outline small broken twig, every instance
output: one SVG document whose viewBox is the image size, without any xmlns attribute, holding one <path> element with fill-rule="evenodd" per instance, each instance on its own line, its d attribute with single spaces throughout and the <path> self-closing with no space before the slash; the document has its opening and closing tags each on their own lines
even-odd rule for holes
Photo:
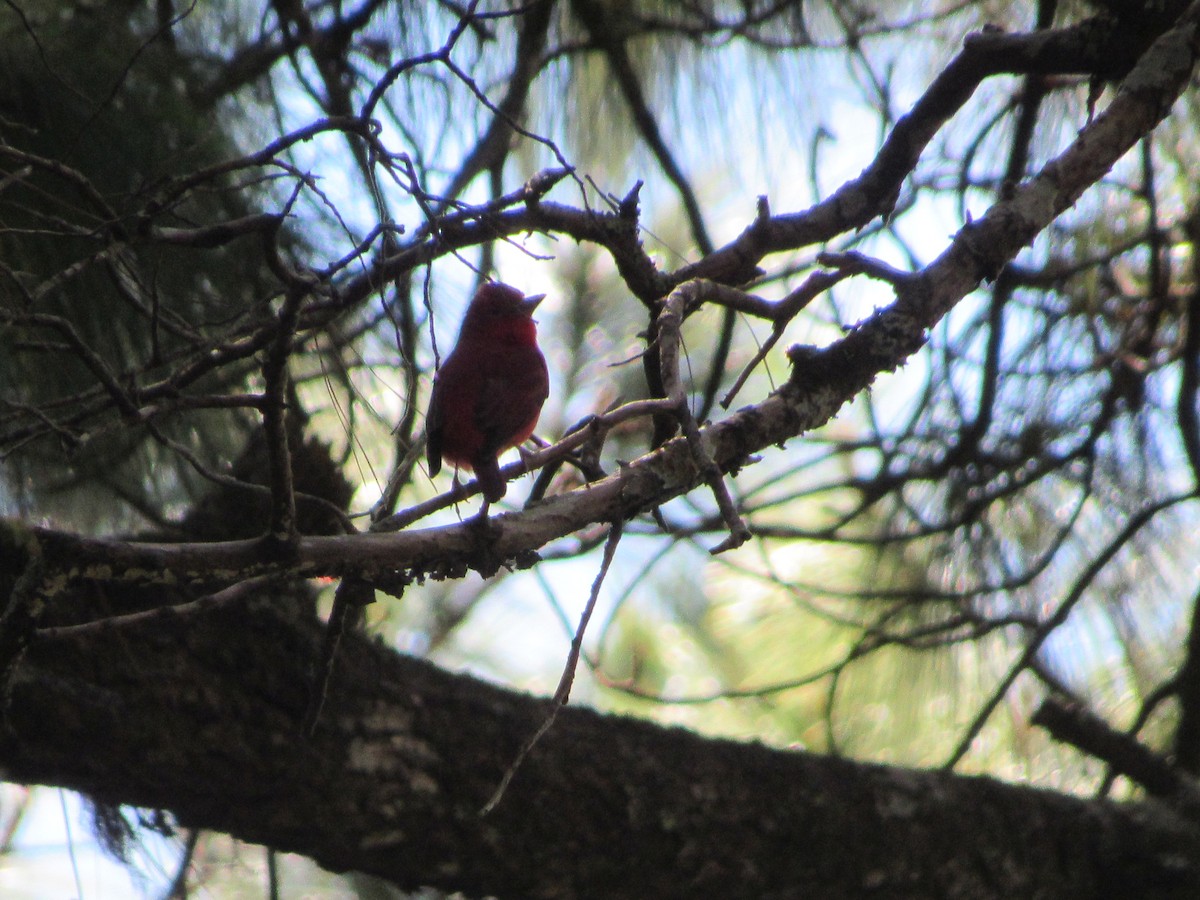
<svg viewBox="0 0 1200 900">
<path fill-rule="evenodd" d="M 657 319 L 662 383 L 673 413 L 679 421 L 693 459 L 714 495 L 723 519 L 730 532 L 726 539 L 709 551 L 714 554 L 738 547 L 750 538 L 750 531 L 738 513 L 720 469 L 704 447 L 698 424 L 688 404 L 679 374 L 680 333 L 685 311 L 691 306 L 701 301 L 706 282 L 694 281 L 683 284 L 669 294 Z"/>
<path fill-rule="evenodd" d="M 589 596 L 573 638 L 567 660 L 559 683 L 551 702 L 551 708 L 545 719 L 521 747 L 513 761 L 505 772 L 494 793 L 480 811 L 480 816 L 486 816 L 496 808 L 520 766 L 529 753 L 552 726 L 560 710 L 567 705 L 582 650 L 582 640 L 588 624 L 596 606 L 600 590 L 612 562 L 623 531 L 623 522 L 615 521 L 611 526 L 606 542 L 600 569 L 593 582 Z"/>
</svg>

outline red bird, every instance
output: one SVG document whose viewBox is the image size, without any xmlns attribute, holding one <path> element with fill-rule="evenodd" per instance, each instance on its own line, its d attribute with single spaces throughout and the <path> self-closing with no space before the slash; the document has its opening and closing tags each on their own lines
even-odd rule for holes
<svg viewBox="0 0 1200 900">
<path fill-rule="evenodd" d="M 545 295 L 525 296 L 513 287 L 498 283 L 482 284 L 466 311 L 456 345 L 435 376 L 426 422 L 429 475 L 437 475 L 444 460 L 461 468 L 474 470 L 487 502 L 497 502 L 507 490 L 499 472 L 498 455 L 530 438 L 549 390 L 548 369 L 537 343 L 536 324 L 531 315 Z"/>
</svg>

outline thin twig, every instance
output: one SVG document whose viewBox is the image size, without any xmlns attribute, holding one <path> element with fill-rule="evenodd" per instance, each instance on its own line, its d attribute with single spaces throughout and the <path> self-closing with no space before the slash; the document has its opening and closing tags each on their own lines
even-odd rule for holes
<svg viewBox="0 0 1200 900">
<path fill-rule="evenodd" d="M 672 407 L 672 411 L 679 421 L 693 459 L 713 493 L 720 512 L 730 532 L 727 538 L 709 551 L 714 555 L 740 546 L 750 538 L 750 531 L 738 513 L 720 469 L 704 447 L 698 424 L 690 408 L 679 374 L 680 331 L 686 310 L 701 301 L 705 283 L 689 282 L 678 288 L 669 295 L 657 320 L 659 335 L 659 357 L 665 394 Z"/>
<path fill-rule="evenodd" d="M 356 625 L 355 620 L 361 618 L 361 611 L 375 600 L 375 590 L 371 584 L 359 579 L 343 578 L 335 593 L 334 602 L 326 628 L 318 682 L 315 684 L 301 732 L 310 738 L 314 734 L 326 700 L 341 640 L 347 628 Z"/>
<path fill-rule="evenodd" d="M 203 833 L 201 829 L 195 828 L 188 830 L 181 857 L 176 867 L 176 874 L 163 896 L 163 900 L 187 900 L 188 894 L 188 881 L 192 864 L 200 838 Z"/>
<path fill-rule="evenodd" d="M 673 410 L 668 400 L 643 399 L 629 402 L 603 414 L 591 417 L 569 432 L 559 441 L 547 447 L 525 453 L 521 461 L 501 467 L 501 475 L 506 481 L 521 474 L 527 474 L 563 460 L 579 447 L 592 441 L 618 424 L 636 418 Z M 398 531 L 435 512 L 453 505 L 474 495 L 479 490 L 477 481 L 454 484 L 449 491 L 375 522 L 370 527 L 370 531 L 383 532 Z"/>
<path fill-rule="evenodd" d="M 915 276 L 911 273 L 894 267 L 886 263 L 857 251 L 846 252 L 824 252 L 818 255 L 817 259 L 820 264 L 847 274 L 863 274 L 876 280 L 882 281 L 896 287 L 904 286 L 913 280 Z"/>
<path fill-rule="evenodd" d="M 286 286 L 285 298 L 277 318 L 278 327 L 263 364 L 264 398 L 262 413 L 268 458 L 271 495 L 271 512 L 269 534 L 278 542 L 291 544 L 297 537 L 296 502 L 287 428 L 288 361 L 293 348 L 301 307 L 305 299 L 317 288 L 319 281 L 314 274 L 294 272 L 281 257 L 278 244 L 278 223 L 282 221 L 299 195 L 304 183 L 298 180 L 293 193 L 275 227 L 263 235 L 265 254 L 269 266 Z"/>
<path fill-rule="evenodd" d="M 480 816 L 486 816 L 496 808 L 522 763 L 534 747 L 553 725 L 559 712 L 568 702 L 580 656 L 584 634 L 597 603 L 600 590 L 612 562 L 622 534 L 623 522 L 612 522 L 605 545 L 600 569 L 593 582 L 589 596 L 573 638 L 567 660 L 558 686 L 551 702 L 551 709 L 539 727 L 525 742 L 504 774 L 494 793 L 480 811 Z"/>
<path fill-rule="evenodd" d="M 1026 645 L 1023 651 L 977 714 L 943 767 L 951 771 L 965 755 L 989 718 L 1021 673 L 1027 669 L 1049 636 L 1064 623 L 1087 589 L 1104 568 L 1131 539 L 1159 513 L 1196 495 L 1189 493 L 1166 498 L 1144 508 L 1131 518 L 1121 530 L 1090 563 L 1081 574 L 1070 591 L 1051 616 L 1042 623 Z"/>
<path fill-rule="evenodd" d="M 243 600 L 276 580 L 276 576 L 257 576 L 240 581 L 221 590 L 184 603 L 162 606 L 137 612 L 107 617 L 80 624 L 47 627 L 38 629 L 33 633 L 37 641 L 52 641 L 86 636 L 141 624 L 149 624 L 166 619 L 174 620 L 203 615 L 217 609 Z"/>
<path fill-rule="evenodd" d="M 798 287 L 777 303 L 771 304 L 760 310 L 756 309 L 752 313 L 771 319 L 773 323 L 771 333 L 739 375 L 733 385 L 720 402 L 722 408 L 727 410 L 753 371 L 760 364 L 782 336 L 794 317 L 819 295 L 853 273 L 848 269 L 831 272 L 821 271 L 813 273 Z"/>
</svg>

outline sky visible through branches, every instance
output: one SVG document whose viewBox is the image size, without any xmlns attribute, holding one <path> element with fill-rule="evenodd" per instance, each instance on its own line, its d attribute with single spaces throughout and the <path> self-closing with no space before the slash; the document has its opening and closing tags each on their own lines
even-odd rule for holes
<svg viewBox="0 0 1200 900">
<path fill-rule="evenodd" d="M 1171 731 L 1161 698 L 1178 665 L 1194 594 L 1195 475 L 1178 398 L 1186 389 L 1184 300 L 1192 289 L 1190 159 L 1195 117 L 1180 114 L 1130 153 L 1010 264 L 953 307 L 897 373 L 884 373 L 825 425 L 751 460 L 725 482 L 754 538 L 734 551 L 710 555 L 732 530 L 714 492 L 700 486 L 627 523 L 589 630 L 572 701 L 632 712 L 714 733 L 904 764 L 982 771 L 1081 792 L 1110 789 L 1103 767 L 1032 729 L 1029 718 L 1047 694 L 1077 699 L 1160 748 Z M 139 20 L 138 40 L 168 32 L 196 62 L 225 160 L 262 151 L 229 166 L 237 191 L 198 162 L 170 185 L 181 217 L 170 230 L 140 207 L 149 238 L 205 246 L 183 219 L 235 221 L 275 250 L 269 286 L 242 279 L 235 294 L 215 270 L 193 282 L 107 246 L 78 269 L 113 268 L 126 292 L 209 298 L 165 318 L 185 346 L 162 358 L 183 371 L 210 330 L 216 346 L 254 313 L 282 317 L 297 302 L 296 342 L 286 353 L 296 401 L 353 486 L 355 528 L 434 506 L 451 481 L 425 476 L 419 447 L 430 382 L 482 272 L 548 298 L 537 313 L 553 387 L 537 433 L 553 444 L 581 421 L 647 395 L 644 359 L 666 345 L 653 316 L 680 271 L 709 262 L 757 221 L 807 210 L 864 173 L 980 27 L 1017 33 L 1032 29 L 1033 8 L 1003 4 L 893 4 L 876 16 L 848 3 L 810 5 L 799 23 L 781 5 L 758 24 L 734 14 L 768 4 L 688 5 L 693 17 L 639 4 L 614 38 L 594 23 L 607 7 L 588 1 L 559 10 L 537 35 L 531 9 L 476 2 L 470 22 L 450 3 L 383 10 L 349 31 L 343 56 L 312 36 L 338 34 L 337 3 L 280 23 L 276 8 L 183 9 L 171 30 Z M 937 132 L 883 215 L 768 255 L 733 307 L 708 300 L 682 323 L 682 374 L 692 415 L 716 422 L 789 381 L 792 344 L 832 346 L 892 303 L 956 238 L 1071 145 L 1111 98 L 1112 86 L 1058 74 L 990 77 Z M 398 649 L 529 691 L 553 694 L 606 542 L 603 521 L 545 544 L 536 567 L 429 582 L 369 607 L 368 625 Z M 75 457 L 56 471 L 55 490 L 36 496 L 46 460 L 20 455 L 33 440 L 94 438 L 66 406 L 34 394 L 14 398 L 0 422 L 0 447 L 22 476 L 0 482 L 0 507 L 105 534 L 175 526 L 259 422 L 252 403 L 223 435 L 178 401 L 192 383 L 152 398 L 180 414 L 128 452 L 160 473 L 154 485 L 116 470 L 87 482 Z M 638 202 L 638 237 L 664 290 L 659 296 L 618 240 L 579 240 L 577 209 L 612 214 Z M 276 396 L 260 351 L 213 373 L 204 416 L 229 414 L 213 397 Z M 594 463 L 610 475 L 649 450 L 661 421 L 633 415 L 612 425 Z M 570 465 L 514 481 L 502 509 L 515 512 L 532 492 L 555 498 L 583 485 L 582 449 Z M 462 237 L 470 228 L 552 206 L 560 227 L 511 229 L 494 241 Z M 835 274 L 804 310 L 774 321 L 750 307 L 795 296 L 817 270 Z M 63 818 L 58 796 L 45 791 L 17 849 L 31 852 Z M 406 521 L 415 528 L 460 521 L 475 513 L 477 496 Z M 129 51 L 113 97 L 140 77 L 141 51 Z M 171 866 L 146 862 L 140 887 L 149 895 Z M 113 365 L 132 384 L 157 370 Z M 95 383 L 73 403 L 108 403 Z M 276 60 L 253 76 L 240 74 L 268 51 Z M 70 230 L 69 210 L 45 222 Z M 33 351 L 56 352 L 40 332 Z"/>
</svg>

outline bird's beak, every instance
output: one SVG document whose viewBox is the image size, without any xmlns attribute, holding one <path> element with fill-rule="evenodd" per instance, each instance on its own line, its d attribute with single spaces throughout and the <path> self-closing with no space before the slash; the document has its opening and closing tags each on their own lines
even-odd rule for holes
<svg viewBox="0 0 1200 900">
<path fill-rule="evenodd" d="M 531 315 L 540 303 L 547 296 L 544 294 L 525 296 L 522 302 L 526 312 Z"/>
</svg>

